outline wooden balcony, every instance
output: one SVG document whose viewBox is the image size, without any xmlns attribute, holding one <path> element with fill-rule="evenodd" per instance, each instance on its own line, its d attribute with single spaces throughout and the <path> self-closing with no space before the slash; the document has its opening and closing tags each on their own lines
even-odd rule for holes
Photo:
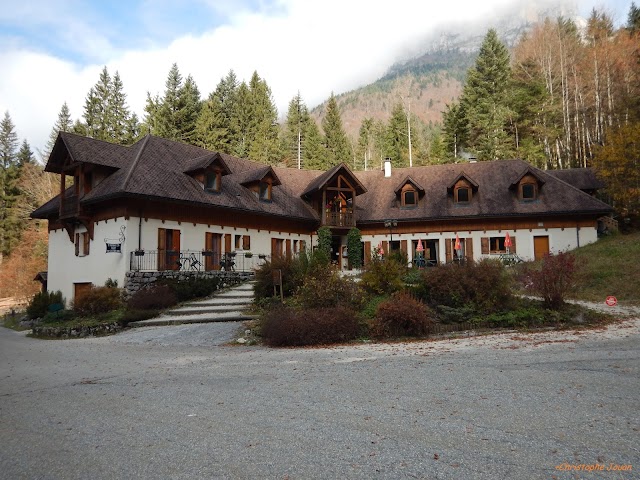
<svg viewBox="0 0 640 480">
<path fill-rule="evenodd" d="M 79 204 L 79 199 L 78 195 L 70 195 L 62 200 L 60 211 L 60 218 L 63 219 L 68 218 L 75 217 L 79 216 L 80 211 Z"/>
<path fill-rule="evenodd" d="M 340 212 L 325 212 L 324 225 L 332 227 L 341 227 L 350 228 L 355 226 L 355 217 L 352 209 L 348 209 Z"/>
</svg>

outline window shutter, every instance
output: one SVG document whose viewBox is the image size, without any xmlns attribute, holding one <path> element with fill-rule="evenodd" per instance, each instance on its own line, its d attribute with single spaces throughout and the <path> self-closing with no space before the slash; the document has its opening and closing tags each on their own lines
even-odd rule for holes
<svg viewBox="0 0 640 480">
<path fill-rule="evenodd" d="M 75 256 L 79 256 L 80 246 L 80 235 L 81 234 L 77 233 L 75 235 Z"/>
<path fill-rule="evenodd" d="M 250 250 L 250 236 L 248 235 L 244 235 L 242 240 L 243 250 Z"/>
<path fill-rule="evenodd" d="M 490 253 L 490 247 L 489 238 L 487 237 L 482 237 L 481 240 L 481 252 L 484 256 L 485 255 Z"/>
<path fill-rule="evenodd" d="M 86 233 L 83 233 L 83 251 L 84 255 L 89 255 L 90 251 L 90 237 L 88 232 L 84 232 Z"/>
<path fill-rule="evenodd" d="M 279 256 L 279 254 L 277 251 L 277 240 L 276 238 L 272 238 L 271 241 L 271 258 L 272 260 Z"/>
<path fill-rule="evenodd" d="M 224 235 L 225 239 L 225 253 L 230 252 L 231 252 L 232 237 L 231 234 L 226 234 Z"/>
<path fill-rule="evenodd" d="M 452 243 L 455 242 L 455 239 L 446 239 L 445 242 L 445 246 L 446 262 L 450 262 L 453 260 L 452 253 Z"/>
<path fill-rule="evenodd" d="M 510 253 L 516 253 L 516 240 L 515 235 L 511 237 L 512 246 L 510 248 Z"/>
<path fill-rule="evenodd" d="M 387 257 L 390 253 L 389 248 L 389 243 L 388 241 L 384 241 L 382 242 L 381 242 L 385 257 L 386 255 Z"/>
<path fill-rule="evenodd" d="M 366 266 L 369 262 L 371 258 L 371 242 L 365 240 L 364 245 L 364 263 Z"/>
<path fill-rule="evenodd" d="M 287 259 L 291 259 L 292 254 L 291 249 L 291 241 L 290 239 L 286 239 L 286 255 Z"/>
<path fill-rule="evenodd" d="M 472 238 L 467 238 L 463 241 L 465 241 L 465 258 L 470 261 L 473 260 L 473 242 Z"/>
<path fill-rule="evenodd" d="M 407 240 L 402 240 L 400 244 L 400 248 L 401 252 L 405 254 L 406 255 L 408 254 L 407 245 Z"/>
<path fill-rule="evenodd" d="M 180 252 L 181 248 L 180 243 L 180 230 L 173 230 L 172 233 L 172 249 L 178 252 Z"/>
</svg>

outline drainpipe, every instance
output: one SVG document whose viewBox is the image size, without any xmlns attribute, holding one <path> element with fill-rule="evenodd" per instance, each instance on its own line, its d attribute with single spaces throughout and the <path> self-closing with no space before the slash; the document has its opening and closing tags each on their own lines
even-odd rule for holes
<svg viewBox="0 0 640 480">
<path fill-rule="evenodd" d="M 138 250 L 141 250 L 141 241 L 142 223 L 142 212 L 139 212 L 139 225 L 138 246 Z"/>
<path fill-rule="evenodd" d="M 578 249 L 580 246 L 580 238 L 579 234 L 580 228 L 578 225 L 576 228 L 577 245 Z"/>
</svg>

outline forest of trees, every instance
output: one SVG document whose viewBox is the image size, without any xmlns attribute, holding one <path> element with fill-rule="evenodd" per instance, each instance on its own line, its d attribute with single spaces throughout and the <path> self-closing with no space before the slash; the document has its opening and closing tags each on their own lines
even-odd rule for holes
<svg viewBox="0 0 640 480">
<path fill-rule="evenodd" d="M 269 164 L 324 170 L 343 161 L 355 169 L 378 169 L 386 156 L 397 166 L 421 165 L 452 162 L 474 155 L 479 161 L 500 158 L 522 158 L 543 169 L 591 166 L 607 183 L 608 199 L 621 215 L 640 213 L 640 10 L 632 2 L 626 24 L 616 29 L 610 16 L 594 9 L 584 30 L 568 19 L 546 19 L 523 36 L 510 52 L 493 29 L 487 33 L 473 66 L 467 73 L 462 95 L 446 106 L 441 124 L 426 124 L 411 113 L 411 105 L 425 100 L 411 97 L 411 88 L 389 108 L 388 120 L 363 119 L 356 139 L 346 135 L 336 97 L 332 93 L 317 125 L 299 92 L 293 97 L 281 122 L 267 81 L 254 72 L 248 83 L 238 79 L 232 69 L 204 99 L 191 75 L 183 77 L 176 63 L 169 70 L 163 94 L 148 92 L 143 120 L 129 109 L 120 76 L 104 67 L 95 85 L 87 93 L 81 118 L 74 121 L 66 103 L 62 106 L 45 149 L 37 160 L 26 140 L 19 142 L 9 111 L 4 114 L 0 129 L 0 296 L 32 293 L 38 286 L 28 278 L 20 278 L 11 262 L 32 262 L 29 272 L 46 269 L 46 226 L 28 220 L 31 211 L 55 195 L 56 181 L 42 170 L 59 131 L 68 131 L 128 146 L 148 133 Z"/>
</svg>

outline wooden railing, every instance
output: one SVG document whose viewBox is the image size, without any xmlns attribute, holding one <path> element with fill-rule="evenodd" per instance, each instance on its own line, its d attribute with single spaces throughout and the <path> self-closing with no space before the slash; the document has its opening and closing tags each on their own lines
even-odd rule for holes
<svg viewBox="0 0 640 480">
<path fill-rule="evenodd" d="M 351 227 L 355 226 L 355 217 L 352 210 L 344 210 L 340 212 L 325 212 L 325 225 L 329 226 L 344 227 Z"/>
<path fill-rule="evenodd" d="M 221 254 L 210 251 L 197 251 L 183 250 L 179 251 L 167 250 L 141 250 L 130 253 L 130 271 L 163 271 L 167 270 L 188 271 L 208 271 L 212 270 L 235 271 L 252 271 L 266 261 L 270 257 L 265 255 L 253 255 L 248 257 L 242 252 L 227 254 Z"/>
</svg>

